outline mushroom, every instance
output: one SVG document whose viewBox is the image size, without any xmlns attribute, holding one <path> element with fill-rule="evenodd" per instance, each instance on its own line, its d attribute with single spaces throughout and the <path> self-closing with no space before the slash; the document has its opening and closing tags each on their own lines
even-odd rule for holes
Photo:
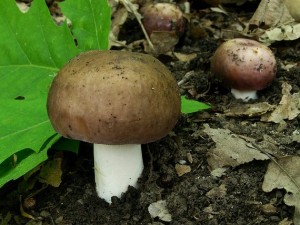
<svg viewBox="0 0 300 225">
<path fill-rule="evenodd" d="M 178 6 L 172 3 L 147 3 L 139 10 L 143 18 L 142 21 L 144 27 L 146 31 L 149 36 L 153 49 L 149 48 L 145 43 L 145 50 L 152 53 L 157 55 L 166 53 L 170 51 L 173 51 L 180 38 L 183 34 L 185 30 L 185 23 L 186 23 L 183 12 L 181 10 Z"/>
<path fill-rule="evenodd" d="M 261 90 L 265 88 L 274 80 L 276 73 L 276 60 L 271 50 L 266 46 L 256 41 L 242 38 L 237 38 L 225 42 L 220 46 L 218 48 L 214 54 L 211 61 L 211 70 L 213 74 L 221 79 L 226 86 L 231 87 L 231 92 L 235 98 L 242 99 L 247 102 L 250 99 L 257 99 L 257 90 Z"/>
<path fill-rule="evenodd" d="M 182 10 L 176 5 L 172 3 L 147 3 L 140 10 L 143 16 L 143 24 L 148 34 L 150 35 L 154 32 L 170 32 L 179 36 L 183 35 L 185 28 L 185 21 Z"/>
<path fill-rule="evenodd" d="M 116 51 L 100 51 L 94 50 L 80 54 L 65 65 L 54 79 L 49 91 L 47 103 L 48 116 L 55 130 L 63 136 L 67 138 L 79 140 L 94 144 L 94 164 L 96 189 L 99 197 L 110 203 L 112 196 L 120 197 L 122 193 L 126 191 L 129 185 L 136 187 L 137 181 L 143 170 L 143 163 L 141 149 L 141 145 L 158 140 L 167 135 L 170 130 L 174 127 L 180 115 L 180 96 L 177 84 L 171 72 L 160 62 L 155 58 L 146 54 Z"/>
</svg>

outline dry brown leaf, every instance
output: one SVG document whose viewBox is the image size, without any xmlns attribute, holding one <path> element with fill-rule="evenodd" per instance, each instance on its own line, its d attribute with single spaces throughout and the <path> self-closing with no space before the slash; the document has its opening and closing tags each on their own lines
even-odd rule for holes
<svg viewBox="0 0 300 225">
<path fill-rule="evenodd" d="M 274 27 L 293 22 L 294 21 L 283 1 L 284 0 L 271 0 L 273 1 L 266 0 L 262 0 L 259 5 L 257 9 L 252 17 L 249 22 L 249 27 Z"/>
<path fill-rule="evenodd" d="M 285 4 L 285 0 L 271 0 L 273 1 L 266 0 L 262 0 L 259 5 L 256 11 L 250 20 L 249 23 L 248 29 L 244 30 L 245 34 L 253 35 L 261 41 L 268 45 L 276 41 L 289 40 L 294 40 L 300 38 L 300 24 L 295 23 L 295 19 L 293 17 L 290 13 L 289 10 Z"/>
<path fill-rule="evenodd" d="M 204 132 L 208 134 L 216 144 L 216 147 L 208 152 L 208 156 L 207 161 L 211 169 L 214 170 L 218 168 L 227 167 L 235 167 L 242 164 L 250 162 L 254 160 L 266 160 L 270 158 L 254 148 L 246 141 L 233 133 L 229 130 L 225 129 L 214 129 L 210 128 L 208 124 L 204 124 Z M 251 142 L 251 138 L 247 138 L 250 140 Z"/>
<path fill-rule="evenodd" d="M 191 172 L 191 167 L 189 165 L 185 165 L 177 164 L 175 165 L 175 169 L 177 173 L 177 174 L 179 177 L 182 176 L 187 173 Z"/>
<path fill-rule="evenodd" d="M 300 6 L 300 1 L 298 0 L 284 0 L 284 2 L 290 13 L 293 18 L 298 22 L 300 22 L 300 10 L 299 12 Z"/>
<path fill-rule="evenodd" d="M 293 223 L 293 221 L 291 221 L 287 218 L 285 218 L 281 221 L 280 221 L 278 225 L 292 225 Z"/>
<path fill-rule="evenodd" d="M 167 208 L 167 202 L 164 200 L 160 200 L 156 202 L 150 204 L 148 208 L 148 211 L 151 217 L 154 218 L 158 217 L 161 220 L 166 222 L 170 222 L 172 221 L 172 217 Z"/>
<path fill-rule="evenodd" d="M 299 115 L 300 111 L 300 92 L 292 94 L 290 93 L 292 89 L 291 85 L 285 82 L 282 85 L 282 98 L 279 104 L 271 114 L 263 116 L 261 120 L 264 121 L 279 123 L 284 123 L 285 118 L 286 119 L 291 120 L 295 118 Z"/>
<path fill-rule="evenodd" d="M 268 112 L 273 110 L 276 107 L 266 102 L 259 102 L 261 103 L 247 104 L 242 104 L 232 107 L 231 108 L 224 111 L 224 115 L 236 117 L 241 116 L 253 117 L 260 116 Z"/>
<path fill-rule="evenodd" d="M 280 65 L 281 69 L 288 71 L 290 71 L 290 69 L 295 67 L 299 64 L 296 62 L 282 61 L 280 61 Z"/>
<path fill-rule="evenodd" d="M 211 171 L 211 175 L 214 177 L 222 177 L 225 173 L 227 169 L 228 168 L 217 168 Z"/>
<path fill-rule="evenodd" d="M 273 205 L 275 204 L 269 203 L 263 205 L 262 206 L 261 204 L 260 209 L 264 214 L 269 215 L 275 215 L 277 214 L 277 210 L 276 206 Z"/>
<path fill-rule="evenodd" d="M 279 157 L 283 156 L 281 151 L 280 151 L 278 146 L 280 145 L 279 143 L 275 141 L 272 137 L 266 134 L 263 135 L 263 140 L 259 142 L 259 148 L 262 149 L 269 154 L 273 155 L 271 156 Z"/>
<path fill-rule="evenodd" d="M 280 189 L 284 188 L 287 192 L 284 197 L 285 204 L 291 206 L 295 206 L 294 219 L 294 224 L 300 224 L 300 169 L 299 171 L 300 165 L 300 156 L 288 156 L 279 159 L 275 161 L 271 161 L 266 172 L 262 186 L 263 191 L 268 192 L 272 191 L 274 189 Z"/>
<path fill-rule="evenodd" d="M 263 35 L 261 35 L 259 39 L 263 42 L 267 42 L 271 43 L 275 41 L 290 40 L 295 40 L 299 38 L 300 36 L 300 25 L 299 23 L 297 24 L 291 24 L 283 25 L 279 27 L 276 27 L 266 31 Z"/>
<path fill-rule="evenodd" d="M 139 10 L 139 5 L 134 2 L 136 1 L 132 0 L 119 0 L 124 6 L 128 11 L 128 12 L 132 13 L 138 22 L 143 32 L 147 42 L 147 44 L 150 49 L 154 49 L 152 42 L 152 41 L 149 36 L 145 29 L 145 28 L 142 22 L 142 16 L 138 10 Z"/>
<path fill-rule="evenodd" d="M 227 193 L 227 189 L 225 185 L 226 184 L 222 184 L 218 187 L 215 187 L 211 189 L 211 190 L 206 193 L 206 196 L 210 198 L 223 198 L 225 197 Z"/>
<path fill-rule="evenodd" d="M 46 162 L 46 163 L 41 169 L 39 176 L 39 180 L 43 183 L 49 184 L 50 185 L 54 187 L 59 187 L 59 186 L 61 182 L 62 171 L 61 168 L 62 161 L 62 157 L 56 157 L 52 160 L 50 160 Z"/>
<path fill-rule="evenodd" d="M 173 53 L 177 59 L 183 62 L 187 62 L 192 60 L 193 59 L 197 57 L 197 54 L 195 53 L 187 54 L 176 52 Z"/>
<path fill-rule="evenodd" d="M 112 16 L 111 26 L 110 35 L 110 47 L 115 46 L 123 46 L 127 43 L 124 41 L 123 42 L 118 40 L 119 33 L 122 26 L 126 21 L 128 17 L 128 12 L 126 8 L 124 7 L 120 7 L 117 11 L 116 10 Z"/>
<path fill-rule="evenodd" d="M 293 132 L 292 137 L 292 141 L 294 141 L 300 143 L 300 132 L 297 130 Z"/>
</svg>

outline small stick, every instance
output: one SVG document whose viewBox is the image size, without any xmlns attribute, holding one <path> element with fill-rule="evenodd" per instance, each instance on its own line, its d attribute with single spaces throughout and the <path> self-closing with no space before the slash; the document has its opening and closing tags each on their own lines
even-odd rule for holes
<svg viewBox="0 0 300 225">
<path fill-rule="evenodd" d="M 188 72 L 183 76 L 182 81 L 181 79 L 178 83 L 178 86 L 180 86 L 187 82 L 191 77 L 195 75 L 195 73 L 193 70 Z"/>
<path fill-rule="evenodd" d="M 137 20 L 142 30 L 149 45 L 154 52 L 154 47 L 141 21 L 142 16 L 138 13 L 135 7 L 130 1 L 126 0 L 121 0 L 121 1 L 126 8 L 129 12 L 133 13 Z"/>
<path fill-rule="evenodd" d="M 251 142 L 249 142 L 242 137 L 240 136 L 241 138 L 249 143 L 250 143 L 250 147 L 249 145 L 248 147 L 258 150 L 268 156 L 271 160 L 272 161 L 286 174 L 298 189 L 300 190 L 300 187 L 296 180 L 292 177 L 286 169 L 279 163 L 278 162 L 274 156 L 273 156 L 269 153 L 261 148 L 256 144 Z"/>
</svg>

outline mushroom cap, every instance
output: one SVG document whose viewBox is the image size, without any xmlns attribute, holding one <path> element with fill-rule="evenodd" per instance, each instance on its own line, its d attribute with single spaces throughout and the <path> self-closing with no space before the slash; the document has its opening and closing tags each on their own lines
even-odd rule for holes
<svg viewBox="0 0 300 225">
<path fill-rule="evenodd" d="M 214 54 L 211 61 L 211 69 L 213 74 L 221 79 L 226 86 L 239 90 L 260 90 L 265 88 L 274 80 L 276 73 L 276 60 L 271 50 L 266 46 L 256 41 L 242 38 L 236 38 L 225 42 L 220 46 L 218 48 Z"/>
<path fill-rule="evenodd" d="M 171 32 L 180 36 L 184 33 L 185 27 L 185 19 L 183 13 L 180 8 L 176 5 L 172 3 L 147 3 L 141 8 L 140 12 L 142 13 L 143 17 L 142 21 L 146 31 L 150 37 L 153 32 Z"/>
<path fill-rule="evenodd" d="M 98 51 L 95 50 L 82 53 L 73 59 L 62 68 L 54 79 L 49 92 L 47 104 L 48 115 L 55 130 L 63 136 L 69 138 L 99 144 L 142 144 L 155 141 L 165 136 L 175 125 L 180 115 L 180 98 L 179 89 L 175 79 L 169 70 L 157 59 L 149 55 L 138 53 L 115 51 Z"/>
</svg>

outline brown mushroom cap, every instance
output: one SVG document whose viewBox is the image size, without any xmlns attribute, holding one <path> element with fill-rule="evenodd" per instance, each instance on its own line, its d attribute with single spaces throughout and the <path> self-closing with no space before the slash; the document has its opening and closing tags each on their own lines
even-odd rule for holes
<svg viewBox="0 0 300 225">
<path fill-rule="evenodd" d="M 276 75 L 276 60 L 271 50 L 266 46 L 256 41 L 242 38 L 236 38 L 225 42 L 220 46 L 218 47 L 211 60 L 211 69 L 213 74 L 221 79 L 226 86 L 239 90 L 261 90 L 267 87 L 274 79 Z"/>
<path fill-rule="evenodd" d="M 140 10 L 144 18 L 142 19 L 145 29 L 150 36 L 154 32 L 168 32 L 176 34 L 180 37 L 184 33 L 185 27 L 185 19 L 183 14 L 180 8 L 176 5 L 172 3 L 147 3 Z"/>
<path fill-rule="evenodd" d="M 73 139 L 80 140 L 92 143 L 105 144 L 140 144 L 152 142 L 165 136 L 175 125 L 180 114 L 180 98 L 178 85 L 169 70 L 160 62 L 155 58 L 149 55 L 137 53 L 116 51 L 94 51 L 96 50 L 83 53 L 73 59 L 60 70 L 58 74 L 54 79 L 49 92 L 47 106 L 48 114 L 51 122 L 55 130 L 63 136 Z"/>
</svg>

